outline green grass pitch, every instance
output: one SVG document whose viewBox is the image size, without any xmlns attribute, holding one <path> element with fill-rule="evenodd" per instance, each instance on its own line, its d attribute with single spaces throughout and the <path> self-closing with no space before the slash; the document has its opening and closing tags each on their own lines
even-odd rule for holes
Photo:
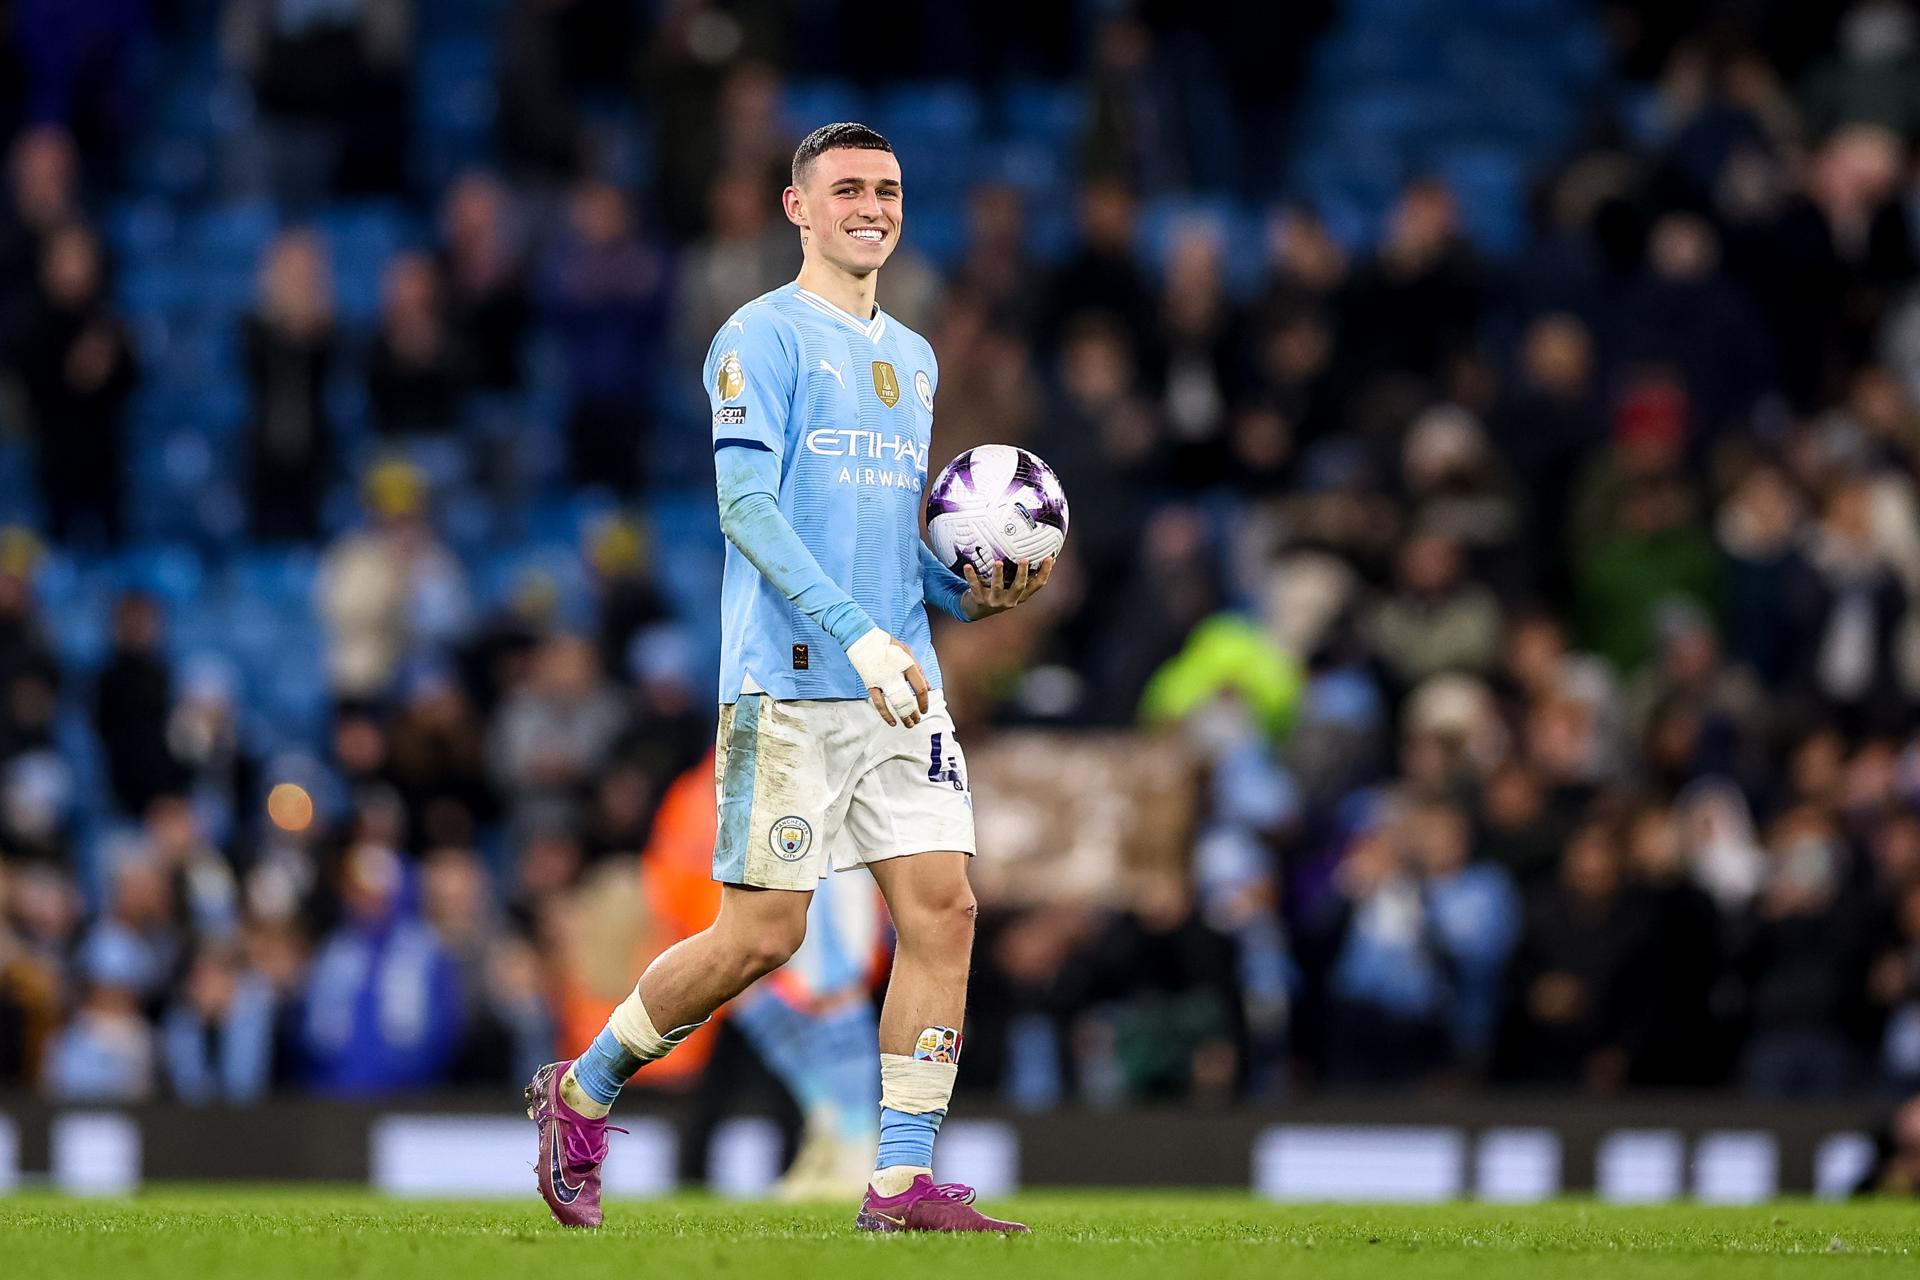
<svg viewBox="0 0 1920 1280">
<path fill-rule="evenodd" d="M 850 1209 L 747 1206 L 698 1197 L 609 1205 L 607 1227 L 597 1233 L 562 1232 L 537 1203 L 400 1203 L 360 1191 L 206 1187 L 154 1190 L 128 1201 L 83 1201 L 36 1193 L 0 1199 L 0 1275 L 15 1280 L 113 1277 L 118 1280 L 422 1277 L 426 1280 L 613 1280 L 737 1277 L 746 1280 L 978 1277 L 982 1280 L 1266 1277 L 1501 1278 L 1640 1277 L 1913 1276 L 1920 1265 L 1920 1204 L 1791 1202 L 1749 1208 L 1625 1207 L 1570 1200 L 1538 1206 L 1278 1206 L 1231 1194 L 1027 1194 L 990 1205 L 1031 1222 L 1030 1239 L 875 1237 L 852 1230 Z"/>
</svg>

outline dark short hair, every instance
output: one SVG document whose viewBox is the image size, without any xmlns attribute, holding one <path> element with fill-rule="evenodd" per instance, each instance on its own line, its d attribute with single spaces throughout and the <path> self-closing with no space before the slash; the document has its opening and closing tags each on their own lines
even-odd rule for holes
<svg viewBox="0 0 1920 1280">
<path fill-rule="evenodd" d="M 812 131 L 799 144 L 794 154 L 792 164 L 792 182 L 798 187 L 805 170 L 822 154 L 832 149 L 855 149 L 874 150 L 892 153 L 893 148 L 886 138 L 874 129 L 856 122 L 840 122 L 824 125 Z"/>
</svg>

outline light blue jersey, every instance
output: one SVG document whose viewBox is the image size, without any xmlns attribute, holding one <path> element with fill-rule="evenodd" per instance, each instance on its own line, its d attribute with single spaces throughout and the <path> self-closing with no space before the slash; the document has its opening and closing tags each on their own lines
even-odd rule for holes
<svg viewBox="0 0 1920 1280">
<path fill-rule="evenodd" d="M 843 650 L 875 625 L 907 644 L 934 688 L 941 686 L 925 605 L 930 601 L 956 615 L 965 584 L 936 561 L 919 536 L 938 369 L 928 342 L 881 311 L 865 321 L 793 283 L 761 296 L 738 311 L 717 333 L 705 362 L 722 524 L 728 538 L 722 592 L 721 703 L 733 704 L 749 682 L 778 700 L 866 699 L 867 691 Z"/>
</svg>

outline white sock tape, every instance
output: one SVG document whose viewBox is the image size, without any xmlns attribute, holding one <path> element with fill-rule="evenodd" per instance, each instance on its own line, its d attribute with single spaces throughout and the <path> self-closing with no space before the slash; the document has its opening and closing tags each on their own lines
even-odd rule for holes
<svg viewBox="0 0 1920 1280">
<path fill-rule="evenodd" d="M 922 1114 L 948 1109 L 957 1077 L 957 1064 L 926 1061 L 903 1055 L 882 1053 L 880 1057 L 883 1107 L 905 1114 Z"/>
<path fill-rule="evenodd" d="M 615 1036 L 627 1050 L 644 1061 L 652 1061 L 663 1057 L 701 1025 L 704 1021 L 675 1028 L 663 1035 L 657 1031 L 641 1000 L 637 983 L 635 988 L 624 1001 L 613 1010 L 608 1023 Z"/>
</svg>

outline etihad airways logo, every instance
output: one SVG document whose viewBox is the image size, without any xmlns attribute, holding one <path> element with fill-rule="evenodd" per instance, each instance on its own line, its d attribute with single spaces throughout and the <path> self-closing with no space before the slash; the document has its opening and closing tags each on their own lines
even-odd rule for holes
<svg viewBox="0 0 1920 1280">
<path fill-rule="evenodd" d="M 928 465 L 927 449 L 910 436 L 902 434 L 883 435 L 879 432 L 860 429 L 823 429 L 808 432 L 804 438 L 804 446 L 809 452 L 826 457 L 877 460 L 892 464 L 911 463 L 918 472 L 925 473 Z"/>
</svg>

